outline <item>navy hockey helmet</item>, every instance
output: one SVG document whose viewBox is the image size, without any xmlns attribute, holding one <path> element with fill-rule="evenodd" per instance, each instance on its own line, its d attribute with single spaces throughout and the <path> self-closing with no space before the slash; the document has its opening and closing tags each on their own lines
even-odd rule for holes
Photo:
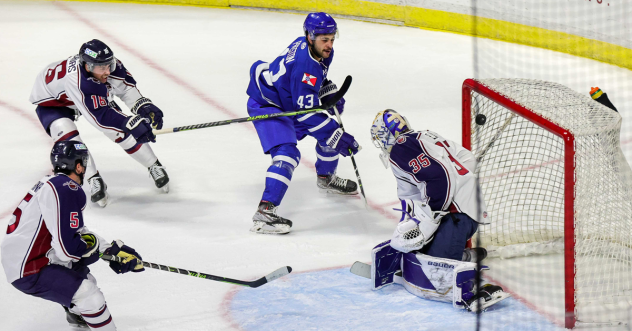
<svg viewBox="0 0 632 331">
<path fill-rule="evenodd" d="M 56 142 L 52 148 L 50 157 L 54 172 L 69 172 L 74 171 L 78 160 L 80 161 L 83 167 L 87 167 L 89 155 L 87 147 L 81 141 L 65 140 Z"/>
<path fill-rule="evenodd" d="M 97 39 L 92 40 L 87 42 L 82 45 L 79 51 L 79 56 L 82 63 L 86 63 L 88 66 L 88 70 L 92 71 L 95 66 L 109 66 L 110 71 L 114 71 L 116 67 L 116 60 L 113 52 L 106 44 L 101 41 Z"/>
<path fill-rule="evenodd" d="M 305 20 L 303 27 L 304 31 L 309 37 L 313 41 L 317 35 L 326 34 L 335 34 L 338 38 L 338 31 L 337 24 L 333 18 L 329 14 L 322 12 L 318 12 L 316 13 L 310 13 Z"/>
</svg>

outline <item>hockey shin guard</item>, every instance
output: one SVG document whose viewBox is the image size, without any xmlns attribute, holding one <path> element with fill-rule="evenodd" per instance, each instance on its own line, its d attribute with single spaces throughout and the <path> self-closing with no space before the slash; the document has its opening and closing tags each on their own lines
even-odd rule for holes
<svg viewBox="0 0 632 331">
<path fill-rule="evenodd" d="M 316 170 L 318 175 L 323 176 L 335 174 L 337 168 L 339 157 L 339 153 L 329 146 L 323 141 L 322 142 L 318 141 L 315 146 L 316 152 L 317 160 L 315 164 Z"/>
<path fill-rule="evenodd" d="M 280 205 L 290 183 L 294 169 L 297 167 L 300 160 L 300 153 L 295 144 L 283 144 L 274 148 L 269 152 L 272 157 L 272 164 L 268 169 L 266 175 L 266 183 L 264 192 L 261 200 L 269 201 L 276 206 Z"/>
</svg>

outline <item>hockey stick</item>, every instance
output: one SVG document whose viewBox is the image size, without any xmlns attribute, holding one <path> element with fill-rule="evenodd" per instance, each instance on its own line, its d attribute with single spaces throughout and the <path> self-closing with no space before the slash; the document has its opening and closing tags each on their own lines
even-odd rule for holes
<svg viewBox="0 0 632 331">
<path fill-rule="evenodd" d="M 299 111 L 288 112 L 284 112 L 262 115 L 228 120 L 213 122 L 177 127 L 158 130 L 153 130 L 154 135 L 170 133 L 212 127 L 227 125 L 237 123 L 249 122 L 279 117 L 296 116 L 320 111 L 324 111 L 335 105 L 346 93 L 349 88 L 352 81 L 352 76 L 347 76 L 338 92 L 326 103 L 322 104 L 320 108 L 317 108 Z"/>
<path fill-rule="evenodd" d="M 361 179 L 356 162 L 354 156 L 353 152 L 349 149 L 350 156 L 354 169 L 362 197 L 364 201 L 365 206 L 368 210 L 368 203 L 365 195 L 364 190 Z M 333 107 L 337 119 L 341 129 L 344 134 L 345 130 L 343 126 L 339 112 L 336 106 Z"/>
<path fill-rule="evenodd" d="M 142 261 L 143 266 L 145 267 L 187 275 L 199 278 L 206 279 L 254 288 L 256 288 L 291 273 L 292 269 L 290 266 L 282 267 L 265 276 L 253 281 L 244 281 L 218 276 L 191 271 L 148 262 Z M 121 257 L 103 254 L 101 254 L 102 260 L 111 261 L 122 263 L 123 259 Z"/>
<path fill-rule="evenodd" d="M 350 272 L 356 275 L 366 278 L 371 279 L 371 265 L 356 261 L 352 266 L 350 269 Z"/>
<path fill-rule="evenodd" d="M 483 157 L 487 152 L 493 145 L 500 136 L 511 122 L 516 115 L 513 112 L 510 117 L 507 119 L 503 125 L 496 134 L 482 151 L 478 154 L 476 158 L 476 162 L 479 163 Z"/>
</svg>

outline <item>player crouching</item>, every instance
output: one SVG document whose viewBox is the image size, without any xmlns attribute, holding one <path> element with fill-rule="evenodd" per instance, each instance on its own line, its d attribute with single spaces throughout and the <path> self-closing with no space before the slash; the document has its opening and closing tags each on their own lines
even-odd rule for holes
<svg viewBox="0 0 632 331">
<path fill-rule="evenodd" d="M 405 118 L 393 110 L 386 110 L 378 113 L 371 129 L 373 143 L 382 150 L 381 158 L 386 168 L 390 164 L 397 181 L 402 217 L 391 239 L 376 246 L 372 252 L 371 280 L 374 290 L 395 283 L 401 284 L 411 293 L 420 297 L 432 300 L 452 302 L 454 307 L 474 311 L 482 310 L 508 297 L 500 286 L 486 284 L 476 291 L 476 259 L 482 260 L 486 255 L 484 248 L 466 249 L 466 244 L 487 216 L 482 193 L 477 199 L 477 179 L 474 173 L 475 159 L 471 152 L 431 131 L 413 131 Z"/>
<path fill-rule="evenodd" d="M 50 156 L 55 175 L 44 177 L 31 188 L 14 212 L 1 246 L 1 260 L 8 281 L 16 288 L 24 293 L 61 304 L 67 312 L 67 320 L 72 327 L 89 328 L 93 330 L 108 331 L 117 330 L 110 314 L 103 294 L 97 286 L 95 277 L 90 272 L 89 265 L 99 260 L 100 253 L 119 256 L 124 259 L 124 263 L 110 262 L 110 266 L 116 273 L 139 272 L 144 270 L 141 256 L 118 239 L 111 244 L 85 227 L 82 213 L 87 201 L 86 195 L 81 188 L 85 175 L 89 157 L 88 150 L 82 142 L 63 140 L 55 143 Z"/>
<path fill-rule="evenodd" d="M 82 44 L 79 53 L 61 61 L 52 62 L 38 74 L 29 100 L 37 106 L 36 113 L 47 134 L 56 142 L 66 140 L 75 140 L 82 141 L 75 123 L 79 116 L 83 115 L 90 124 L 102 132 L 111 140 L 116 143 L 137 162 L 146 167 L 158 188 L 168 193 L 169 176 L 149 145 L 156 138 L 152 131 L 152 124 L 157 130 L 163 127 L 163 112 L 148 99 L 141 95 L 131 74 L 108 46 L 99 40 L 95 39 Z M 100 174 L 91 155 L 87 163 L 86 177 L 91 189 L 91 201 L 103 207 L 108 203 L 107 186 Z M 114 96 L 120 97 L 134 115 L 128 117 L 114 101 Z"/>
</svg>

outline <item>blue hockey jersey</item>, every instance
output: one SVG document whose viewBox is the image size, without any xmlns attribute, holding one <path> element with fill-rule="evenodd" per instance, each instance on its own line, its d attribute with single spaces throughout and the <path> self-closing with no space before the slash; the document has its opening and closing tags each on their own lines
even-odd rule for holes
<svg viewBox="0 0 632 331">
<path fill-rule="evenodd" d="M 334 56 L 333 48 L 329 58 L 324 58 L 320 61 L 315 60 L 310 53 L 307 39 L 303 36 L 296 39 L 271 63 L 260 61 L 255 62 L 250 69 L 250 82 L 246 93 L 259 104 L 275 106 L 285 111 L 292 111 L 320 107 L 318 93 Z"/>
</svg>

